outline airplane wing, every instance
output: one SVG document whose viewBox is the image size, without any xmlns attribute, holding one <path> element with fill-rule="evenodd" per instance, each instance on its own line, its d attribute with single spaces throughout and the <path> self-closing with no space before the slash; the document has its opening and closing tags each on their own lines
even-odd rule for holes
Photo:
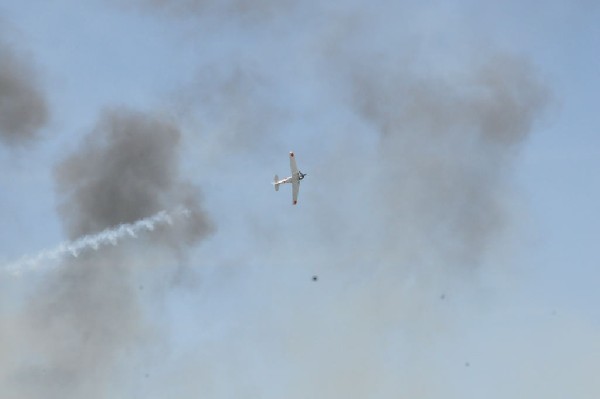
<svg viewBox="0 0 600 399">
<path fill-rule="evenodd" d="M 295 180 L 292 180 L 292 184 L 293 200 L 293 205 L 296 205 L 298 196 L 300 183 L 299 182 L 296 178 Z"/>
<path fill-rule="evenodd" d="M 293 152 L 290 152 L 290 165 L 292 176 L 296 176 L 298 172 L 297 164 L 296 163 L 295 156 Z"/>
</svg>

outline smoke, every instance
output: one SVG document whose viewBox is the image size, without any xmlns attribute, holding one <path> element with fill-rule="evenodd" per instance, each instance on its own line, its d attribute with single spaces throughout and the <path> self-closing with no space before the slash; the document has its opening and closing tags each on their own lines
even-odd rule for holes
<svg viewBox="0 0 600 399">
<path fill-rule="evenodd" d="M 8 331 L 20 329 L 21 335 L 14 337 L 5 332 L 6 338 L 12 338 L 7 344 L 16 344 L 21 350 L 4 361 L 12 366 L 5 375 L 4 391 L 11 397 L 34 398 L 40 397 L 59 398 L 79 397 L 83 395 L 90 397 L 103 397 L 111 392 L 109 381 L 117 381 L 127 360 L 137 358 L 140 350 L 149 351 L 148 346 L 153 342 L 157 326 L 141 312 L 141 295 L 134 281 L 140 277 L 135 274 L 135 268 L 143 267 L 150 268 L 154 264 L 166 264 L 149 258 L 133 254 L 131 250 L 111 247 L 82 257 L 64 260 L 61 266 L 39 283 L 34 297 L 28 300 L 23 312 L 13 320 Z"/>
<path fill-rule="evenodd" d="M 368 133 L 376 133 L 380 182 L 375 182 L 372 190 L 379 197 L 372 200 L 378 204 L 376 213 L 387 230 L 390 250 L 406 254 L 417 251 L 413 256 L 420 257 L 424 255 L 438 257 L 434 264 L 453 270 L 474 269 L 481 265 L 488 246 L 510 219 L 510 166 L 520 146 L 531 130 L 531 125 L 544 107 L 548 98 L 547 90 L 534 75 L 534 70 L 525 59 L 516 56 L 490 55 L 480 64 L 468 65 L 458 74 L 447 72 L 445 77 L 423 77 L 402 68 L 397 69 L 384 58 L 377 63 L 362 66 L 355 55 L 340 54 L 333 63 L 336 70 L 340 63 L 359 66 L 350 70 L 345 87 L 350 87 L 346 98 L 352 108 L 369 127 Z M 380 81 L 373 76 L 385 76 Z"/>
<path fill-rule="evenodd" d="M 63 201 L 58 210 L 63 217 L 69 234 L 72 238 L 91 233 L 122 223 L 130 223 L 166 208 L 181 205 L 190 211 L 190 221 L 177 238 L 189 244 L 204 236 L 211 228 L 199 206 L 199 191 L 195 186 L 178 178 L 179 170 L 180 132 L 175 125 L 143 113 L 126 110 L 111 110 L 104 113 L 92 133 L 85 138 L 84 147 L 56 167 L 56 176 L 58 192 Z M 170 242 L 177 247 L 178 239 Z M 172 240 L 167 236 L 164 240 Z"/>
<path fill-rule="evenodd" d="M 130 224 L 122 224 L 113 228 L 107 229 L 97 234 L 87 235 L 70 242 L 66 242 L 53 249 L 44 251 L 34 256 L 26 256 L 14 263 L 9 264 L 5 269 L 14 274 L 19 274 L 27 269 L 35 270 L 41 264 L 48 264 L 69 255 L 77 258 L 81 253 L 87 250 L 92 249 L 96 251 L 109 244 L 113 245 L 117 245 L 118 241 L 128 236 L 135 238 L 140 233 L 146 231 L 154 231 L 157 225 L 165 224 L 172 225 L 174 217 L 179 217 L 188 215 L 189 211 L 185 209 L 180 209 L 169 214 L 165 211 L 161 211 L 154 215 L 140 220 Z"/>
<path fill-rule="evenodd" d="M 82 237 L 35 257 L 17 261 L 16 269 L 35 265 L 41 270 L 53 262 L 60 262 L 57 267 L 37 278 L 33 272 L 26 281 L 37 284 L 33 295 L 22 299 L 22 309 L 14 315 L 9 326 L 3 333 L 3 343 L 23 349 L 20 353 L 7 353 L 2 362 L 4 389 L 8 397 L 35 398 L 43 396 L 49 398 L 104 397 L 129 390 L 135 391 L 135 381 L 142 381 L 149 368 L 143 365 L 165 344 L 164 317 L 160 312 L 163 294 L 190 275 L 184 267 L 187 250 L 212 231 L 212 227 L 201 207 L 198 189 L 183 179 L 179 171 L 180 134 L 177 125 L 149 114 L 122 109 L 105 112 L 80 147 L 56 167 L 57 190 L 60 196 L 60 212 L 70 237 Z M 119 240 L 125 236 L 137 237 L 137 240 Z M 23 285 L 25 279 L 14 279 Z M 176 209 L 170 213 L 160 209 Z"/>
<path fill-rule="evenodd" d="M 185 18 L 198 18 L 199 77 L 187 97 L 193 119 L 222 142 L 214 158 L 274 159 L 272 154 L 295 149 L 301 169 L 310 175 L 301 185 L 300 206 L 292 210 L 274 205 L 276 201 L 290 203 L 281 191 L 273 198 L 260 195 L 238 202 L 244 188 L 253 194 L 246 167 L 222 176 L 232 188 L 214 200 L 235 223 L 220 219 L 217 245 L 228 252 L 199 295 L 179 305 L 192 309 L 180 322 L 192 326 L 193 335 L 177 348 L 161 379 L 151 381 L 149 396 L 299 398 L 468 397 L 471 386 L 467 364 L 493 363 L 494 352 L 483 360 L 464 337 L 494 308 L 481 280 L 497 273 L 510 272 L 511 247 L 519 236 L 512 221 L 518 218 L 512 175 L 515 160 L 551 98 L 535 67 L 526 57 L 495 46 L 470 28 L 468 17 L 456 17 L 447 6 L 417 6 L 401 2 L 304 3 L 271 14 L 256 6 L 254 23 L 248 25 L 244 11 L 232 9 L 225 13 L 210 2 L 164 1 L 156 9 L 186 7 Z M 224 50 L 203 50 L 216 40 Z M 515 382 L 527 393 L 536 390 Z M 321 276 L 316 283 L 310 279 L 312 273 Z"/>
<path fill-rule="evenodd" d="M 579 356 L 563 356 L 547 343 L 538 346 L 497 326 L 517 324 L 527 337 L 543 336 L 544 328 L 573 342 L 590 331 L 561 334 L 560 323 L 524 324 L 512 313 L 507 315 L 485 282 L 496 288 L 495 275 L 511 270 L 513 242 L 520 238 L 512 221 L 518 218 L 512 176 L 514 162 L 549 101 L 549 93 L 529 59 L 485 41 L 466 15 L 442 4 L 416 6 L 402 2 L 301 3 L 184 1 L 129 1 L 160 11 L 173 10 L 169 25 L 195 38 L 192 48 L 202 54 L 192 89 L 181 89 L 186 109 L 175 109 L 196 124 L 185 137 L 190 148 L 202 147 L 208 138 L 219 144 L 208 146 L 215 180 L 206 196 L 218 214 L 219 231 L 211 241 L 212 257 L 192 260 L 205 271 L 193 292 L 175 289 L 181 257 L 213 229 L 201 207 L 197 187 L 182 178 L 178 166 L 183 136 L 174 122 L 131 110 L 107 110 L 79 149 L 56 168 L 59 213 L 71 239 L 142 218 L 181 203 L 191 212 L 186 222 L 67 260 L 27 303 L 27 309 L 15 323 L 27 332 L 27 356 L 12 354 L 8 388 L 18 397 L 211 397 L 309 398 L 474 397 L 473 391 L 496 397 L 537 397 L 541 383 L 553 382 L 554 392 L 567 393 L 571 375 L 559 382 L 550 377 L 563 369 L 559 360 L 532 383 L 508 374 L 525 354 L 533 371 L 545 365 L 542 353 L 549 352 L 573 365 Z M 274 194 L 269 183 L 275 160 L 295 149 L 301 169 L 310 174 L 302 184 L 299 206 L 291 210 L 284 191 Z M 7 329 L 5 342 L 26 346 Z M 584 369 L 593 369 L 597 362 L 586 358 Z M 195 18 L 194 29 L 184 22 Z"/>
<path fill-rule="evenodd" d="M 35 71 L 30 60 L 25 56 L 16 51 L 14 47 L 0 37 L 0 139 L 6 144 L 11 145 L 24 144 L 35 138 L 39 129 L 44 126 L 48 118 L 48 108 L 45 96 L 39 86 Z"/>
<path fill-rule="evenodd" d="M 277 128 L 282 128 L 290 115 L 290 111 L 273 102 L 272 94 L 278 90 L 272 83 L 253 68 L 239 68 L 234 61 L 231 66 L 222 67 L 204 66 L 188 89 L 184 90 L 178 101 L 181 105 L 179 110 L 185 116 L 193 115 L 193 119 L 201 120 L 206 130 L 203 135 L 203 141 L 213 144 L 209 148 L 216 148 L 218 154 L 239 150 L 243 152 L 249 150 L 260 151 L 277 132 Z M 210 153 L 206 156 L 216 156 Z"/>
</svg>

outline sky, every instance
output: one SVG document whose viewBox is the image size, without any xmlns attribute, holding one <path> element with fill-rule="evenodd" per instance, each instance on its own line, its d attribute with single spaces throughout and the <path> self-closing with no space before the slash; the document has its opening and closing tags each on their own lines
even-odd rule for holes
<svg viewBox="0 0 600 399">
<path fill-rule="evenodd" d="M 593 1 L 386 1 L 160 0 L 20 1 L 0 0 L 0 208 L 4 222 L 0 235 L 0 386 L 5 398 L 282 398 L 532 398 L 598 398 L 600 385 L 594 373 L 600 366 L 600 256 L 596 248 L 600 233 L 600 138 L 596 96 L 600 89 L 600 7 Z M 292 206 L 290 187 L 272 188 L 273 175 L 287 176 L 292 149 L 304 174 L 298 205 Z"/>
</svg>

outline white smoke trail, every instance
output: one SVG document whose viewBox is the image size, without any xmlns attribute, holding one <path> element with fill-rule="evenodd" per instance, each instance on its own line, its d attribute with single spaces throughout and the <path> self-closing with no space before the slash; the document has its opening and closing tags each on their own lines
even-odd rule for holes
<svg viewBox="0 0 600 399">
<path fill-rule="evenodd" d="M 55 248 L 43 251 L 35 255 L 31 256 L 26 255 L 17 261 L 5 266 L 4 269 L 10 273 L 17 275 L 26 270 L 35 270 L 42 262 L 55 261 L 67 256 L 78 257 L 81 252 L 91 249 L 97 250 L 101 247 L 109 244 L 116 245 L 119 240 L 128 237 L 136 238 L 138 233 L 145 231 L 153 231 L 157 225 L 165 224 L 172 225 L 175 218 L 181 216 L 185 217 L 189 215 L 190 211 L 184 208 L 179 208 L 169 213 L 163 210 L 149 217 L 142 219 L 130 224 L 122 224 L 95 234 L 83 236 L 73 241 L 64 242 Z"/>
</svg>

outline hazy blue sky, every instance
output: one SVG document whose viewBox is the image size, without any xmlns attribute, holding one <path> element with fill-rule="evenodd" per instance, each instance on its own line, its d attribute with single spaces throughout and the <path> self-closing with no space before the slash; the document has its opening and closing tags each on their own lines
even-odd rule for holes
<svg viewBox="0 0 600 399">
<path fill-rule="evenodd" d="M 15 398 L 59 397 L 306 398 L 506 398 L 597 398 L 600 394 L 600 268 L 600 138 L 597 94 L 600 90 L 600 7 L 593 1 L 420 2 L 400 1 L 297 2 L 286 0 L 166 0 L 0 1 L 0 203 L 4 225 L 0 235 L 0 260 L 6 264 L 78 236 L 185 205 L 194 216 L 173 226 L 37 271 L 0 277 L 0 390 Z M 299 204 L 292 208 L 289 186 L 273 192 L 272 175 L 287 176 L 289 150 L 295 150 L 300 169 L 308 175 L 301 185 Z"/>
</svg>

